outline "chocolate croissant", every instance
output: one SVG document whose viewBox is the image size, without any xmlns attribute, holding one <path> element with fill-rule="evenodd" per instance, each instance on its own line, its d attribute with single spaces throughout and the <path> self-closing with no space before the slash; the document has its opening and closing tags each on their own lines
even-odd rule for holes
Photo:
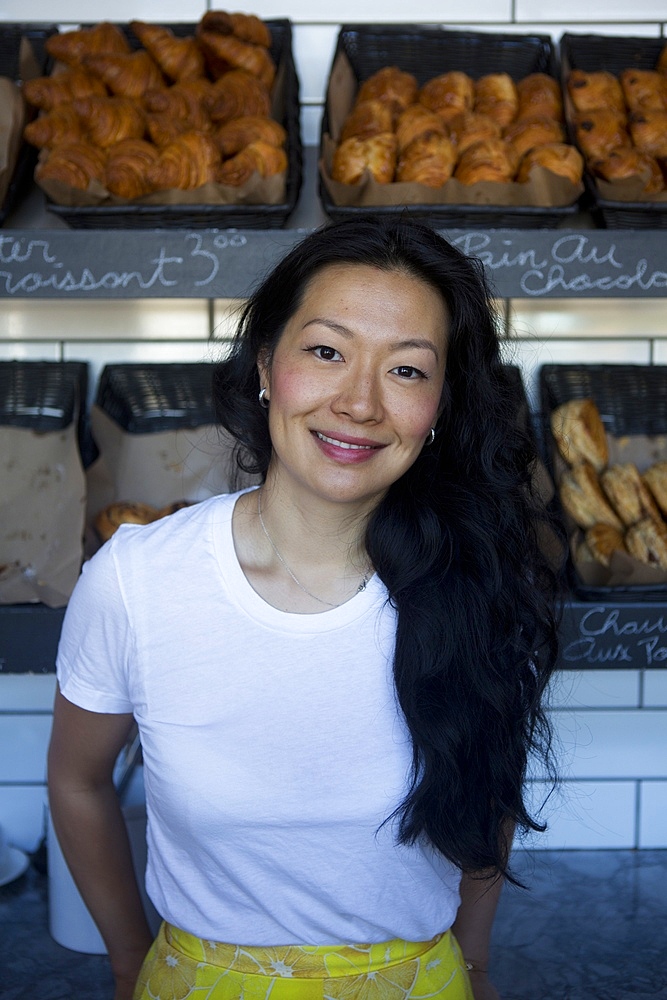
<svg viewBox="0 0 667 1000">
<path fill-rule="evenodd" d="M 395 66 L 387 66 L 377 71 L 361 83 L 357 92 L 356 101 L 377 100 L 390 105 L 396 113 L 405 110 L 417 100 L 418 86 L 417 79 L 411 74 Z"/>
<path fill-rule="evenodd" d="M 565 130 L 563 125 L 554 119 L 543 116 L 538 116 L 531 118 L 523 118 L 508 126 L 503 133 L 504 139 L 510 143 L 520 158 L 532 148 L 547 143 L 563 142 L 565 138 Z"/>
<path fill-rule="evenodd" d="M 24 126 L 23 135 L 26 142 L 38 148 L 49 148 L 55 145 L 67 142 L 75 142 L 84 138 L 84 129 L 79 115 L 71 104 L 57 106 L 53 111 L 40 115 L 35 119 Z"/>
<path fill-rule="evenodd" d="M 445 184 L 452 176 L 457 156 L 455 146 L 446 135 L 432 132 L 418 137 L 404 150 L 399 158 L 396 169 L 396 181 L 421 183 L 427 186 L 437 188 Z"/>
<path fill-rule="evenodd" d="M 205 62 L 203 53 L 194 37 L 177 38 L 169 28 L 134 19 L 129 23 L 133 34 L 150 54 L 166 77 L 173 82 L 202 78 L 205 74 Z"/>
<path fill-rule="evenodd" d="M 517 170 L 516 181 L 522 183 L 530 180 L 530 174 L 534 166 L 540 166 L 555 174 L 565 177 L 575 185 L 581 183 L 583 175 L 584 163 L 583 157 L 575 147 L 566 143 L 555 142 L 533 147 L 523 157 Z"/>
<path fill-rule="evenodd" d="M 211 120 L 215 123 L 225 122 L 231 119 L 250 115 L 255 116 L 268 117 L 272 108 L 268 89 L 259 79 L 242 68 L 230 71 L 216 81 L 208 104 Z"/>
<path fill-rule="evenodd" d="M 507 127 L 515 118 L 518 111 L 518 96 L 516 84 L 510 75 L 506 73 L 491 73 L 479 77 L 475 84 L 475 90 L 474 111 L 488 116 L 498 122 L 501 127 Z"/>
<path fill-rule="evenodd" d="M 560 85 L 556 79 L 544 73 L 538 72 L 526 75 L 516 83 L 517 90 L 518 106 L 517 118 L 543 116 L 553 118 L 559 121 L 563 121 L 563 103 Z"/>
<path fill-rule="evenodd" d="M 475 87 L 473 79 L 465 73 L 460 71 L 449 71 L 426 82 L 419 91 L 418 96 L 419 103 L 440 115 L 446 121 L 462 112 L 473 110 L 475 95 Z"/>
<path fill-rule="evenodd" d="M 394 125 L 394 110 L 393 106 L 378 99 L 364 99 L 356 102 L 346 117 L 341 129 L 340 137 L 341 141 L 355 136 L 359 138 L 367 138 L 385 132 L 393 131 Z"/>
<path fill-rule="evenodd" d="M 250 116 L 243 116 L 222 124 L 213 132 L 212 136 L 221 154 L 225 158 L 233 156 L 251 143 L 260 140 L 271 145 L 279 147 L 284 146 L 287 136 L 285 129 L 281 124 L 268 117 Z"/>
<path fill-rule="evenodd" d="M 86 190 L 92 178 L 103 181 L 106 161 L 105 151 L 83 140 L 54 147 L 45 160 L 37 164 L 35 175 L 36 181 L 55 180 L 78 189 Z"/>
<path fill-rule="evenodd" d="M 397 152 L 397 140 L 394 133 L 387 132 L 367 139 L 352 137 L 339 144 L 333 154 L 331 175 L 333 180 L 347 184 L 359 184 L 367 170 L 376 182 L 384 184 L 389 183 L 393 180 L 396 166 Z"/>
<path fill-rule="evenodd" d="M 272 176 L 286 171 L 288 162 L 286 152 L 281 148 L 258 139 L 221 164 L 214 177 L 218 183 L 234 186 L 239 186 L 245 183 L 255 172 L 262 177 Z"/>
<path fill-rule="evenodd" d="M 187 190 L 196 188 L 213 181 L 220 161 L 220 155 L 214 142 L 208 135 L 197 132 L 187 132 L 180 135 L 170 143 L 159 150 L 158 160 L 147 168 L 147 177 L 154 190 L 165 190 L 176 189 Z"/>
<path fill-rule="evenodd" d="M 448 123 L 450 137 L 457 147 L 459 156 L 470 146 L 480 141 L 488 139 L 501 139 L 501 128 L 498 122 L 486 115 L 475 112 L 464 112 L 451 119 Z"/>
<path fill-rule="evenodd" d="M 100 78 L 114 95 L 139 101 L 147 90 L 165 85 L 164 76 L 153 58 L 145 49 L 133 53 L 120 55 L 97 54 L 84 56 L 83 65 Z"/>
<path fill-rule="evenodd" d="M 123 139 L 130 138 L 142 138 L 145 131 L 145 115 L 132 99 L 125 97 L 90 97 L 75 100 L 71 105 L 79 116 L 88 137 L 93 144 L 106 148 Z"/>
<path fill-rule="evenodd" d="M 578 145 L 587 159 L 606 156 L 611 151 L 618 148 L 631 145 L 631 140 L 627 127 L 627 117 L 624 111 L 620 113 L 614 110 L 599 109 L 576 115 L 573 122 L 575 138 Z"/>
<path fill-rule="evenodd" d="M 22 87 L 24 96 L 30 105 L 41 110 L 50 111 L 77 98 L 91 96 L 107 96 L 107 90 L 104 84 L 99 78 L 82 67 L 77 66 L 49 76 L 42 76 L 26 80 Z"/>
<path fill-rule="evenodd" d="M 667 111 L 667 81 L 663 74 L 656 71 L 628 68 L 620 73 L 619 78 L 627 107 L 631 111 L 655 110 L 660 111 Z"/>
<path fill-rule="evenodd" d="M 48 54 L 53 58 L 71 66 L 81 64 L 85 56 L 96 54 L 129 54 L 131 50 L 127 37 L 119 27 L 109 22 L 103 21 L 91 27 L 78 29 L 49 36 L 45 42 L 45 48 Z"/>
<path fill-rule="evenodd" d="M 613 73 L 605 70 L 589 72 L 577 69 L 570 71 L 567 81 L 567 90 L 575 108 L 579 113 L 599 109 L 615 110 L 621 112 L 625 111 L 625 103 L 622 89 L 619 81 Z"/>
<path fill-rule="evenodd" d="M 507 183 L 513 180 L 518 164 L 518 157 L 512 146 L 502 139 L 490 139 L 480 141 L 468 147 L 459 158 L 454 175 L 457 180 L 466 185 L 482 182 L 488 182 Z"/>
<path fill-rule="evenodd" d="M 633 112 L 629 117 L 629 130 L 634 145 L 643 152 L 660 159 L 667 159 L 667 111 L 647 110 L 639 112 Z"/>
<path fill-rule="evenodd" d="M 205 13 L 200 20 L 198 27 L 200 31 L 207 31 L 224 35 L 234 35 L 241 40 L 259 46 L 270 48 L 272 41 L 270 29 L 257 15 L 242 13 L 228 13 L 224 11 L 211 10 Z"/>
<path fill-rule="evenodd" d="M 107 189 L 116 196 L 130 200 L 149 194 L 153 189 L 147 173 L 149 167 L 156 162 L 160 154 L 158 148 L 151 143 L 140 139 L 126 139 L 117 143 L 109 150 L 104 175 L 104 182 Z"/>
<path fill-rule="evenodd" d="M 400 113 L 396 122 L 395 132 L 397 137 L 399 155 L 414 140 L 425 134 L 438 134 L 447 136 L 449 132 L 448 126 L 436 113 L 429 110 L 420 104 L 416 103 L 408 107 Z"/>
<path fill-rule="evenodd" d="M 595 176 L 610 182 L 632 178 L 637 178 L 643 181 L 643 192 L 649 194 L 661 192 L 665 189 L 665 180 L 657 159 L 631 146 L 611 150 L 606 156 L 590 159 L 588 165 L 591 173 Z"/>
<path fill-rule="evenodd" d="M 197 34 L 198 42 L 204 53 L 208 65 L 214 75 L 219 76 L 228 69 L 244 69 L 257 78 L 270 90 L 275 77 L 276 67 L 268 49 L 262 46 L 243 41 L 233 35 L 225 35 L 215 32 L 198 29 Z"/>
</svg>

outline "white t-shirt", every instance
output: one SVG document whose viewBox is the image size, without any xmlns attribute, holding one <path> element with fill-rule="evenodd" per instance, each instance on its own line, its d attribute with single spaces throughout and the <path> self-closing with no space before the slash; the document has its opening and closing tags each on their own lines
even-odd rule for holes
<svg viewBox="0 0 667 1000">
<path fill-rule="evenodd" d="M 57 674 L 64 697 L 82 708 L 99 713 L 135 713 L 143 750 L 148 822 L 147 891 L 162 918 L 204 939 L 259 946 L 377 942 L 399 937 L 420 942 L 451 926 L 459 903 L 459 872 L 425 843 L 409 847 L 397 845 L 395 823 L 383 824 L 403 798 L 411 761 L 409 734 L 395 697 L 392 668 L 396 615 L 377 576 L 349 602 L 319 614 L 285 613 L 270 606 L 250 587 L 234 551 L 231 520 L 237 494 L 212 498 L 145 527 L 125 526 L 87 563 L 68 606 L 59 648 Z"/>
</svg>

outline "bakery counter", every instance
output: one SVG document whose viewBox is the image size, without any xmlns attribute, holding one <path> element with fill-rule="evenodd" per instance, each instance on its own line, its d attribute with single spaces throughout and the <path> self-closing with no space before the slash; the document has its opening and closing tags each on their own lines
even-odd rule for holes
<svg viewBox="0 0 667 1000">
<path fill-rule="evenodd" d="M 296 208 L 283 229 L 216 229 L 194 230 L 168 229 L 73 229 L 47 210 L 43 193 L 34 186 L 0 232 L 0 297 L 7 299 L 51 299 L 70 300 L 160 298 L 244 298 L 259 275 L 265 273 L 306 232 L 326 221 L 317 190 L 317 152 L 312 146 L 305 149 L 303 182 Z M 573 216 L 570 229 L 442 229 L 443 233 L 467 253 L 481 257 L 496 297 L 532 299 L 587 297 L 664 297 L 667 293 L 664 230 L 596 230 L 587 214 Z"/>
</svg>

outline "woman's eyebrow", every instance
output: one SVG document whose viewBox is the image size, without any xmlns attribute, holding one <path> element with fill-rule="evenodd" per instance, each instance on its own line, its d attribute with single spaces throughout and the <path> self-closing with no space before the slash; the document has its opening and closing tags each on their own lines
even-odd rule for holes
<svg viewBox="0 0 667 1000">
<path fill-rule="evenodd" d="M 407 338 L 407 339 L 389 344 L 391 351 L 410 348 L 427 349 L 431 351 L 439 361 L 439 354 L 437 349 L 431 340 L 423 338 Z M 304 324 L 303 330 L 312 325 L 323 325 L 349 339 L 354 336 L 353 332 L 347 327 L 332 320 L 323 318 L 315 317 Z"/>
</svg>

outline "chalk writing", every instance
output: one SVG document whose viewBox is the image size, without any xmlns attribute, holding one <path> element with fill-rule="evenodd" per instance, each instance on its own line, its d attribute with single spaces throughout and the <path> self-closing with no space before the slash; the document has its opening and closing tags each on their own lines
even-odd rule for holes
<svg viewBox="0 0 667 1000">
<path fill-rule="evenodd" d="M 568 665 L 576 664 L 598 666 L 605 664 L 621 666 L 627 664 L 636 668 L 648 667 L 667 661 L 667 614 L 657 609 L 627 609 L 593 606 L 574 616 L 574 635 L 566 635 L 561 654 L 562 662 Z"/>
</svg>

